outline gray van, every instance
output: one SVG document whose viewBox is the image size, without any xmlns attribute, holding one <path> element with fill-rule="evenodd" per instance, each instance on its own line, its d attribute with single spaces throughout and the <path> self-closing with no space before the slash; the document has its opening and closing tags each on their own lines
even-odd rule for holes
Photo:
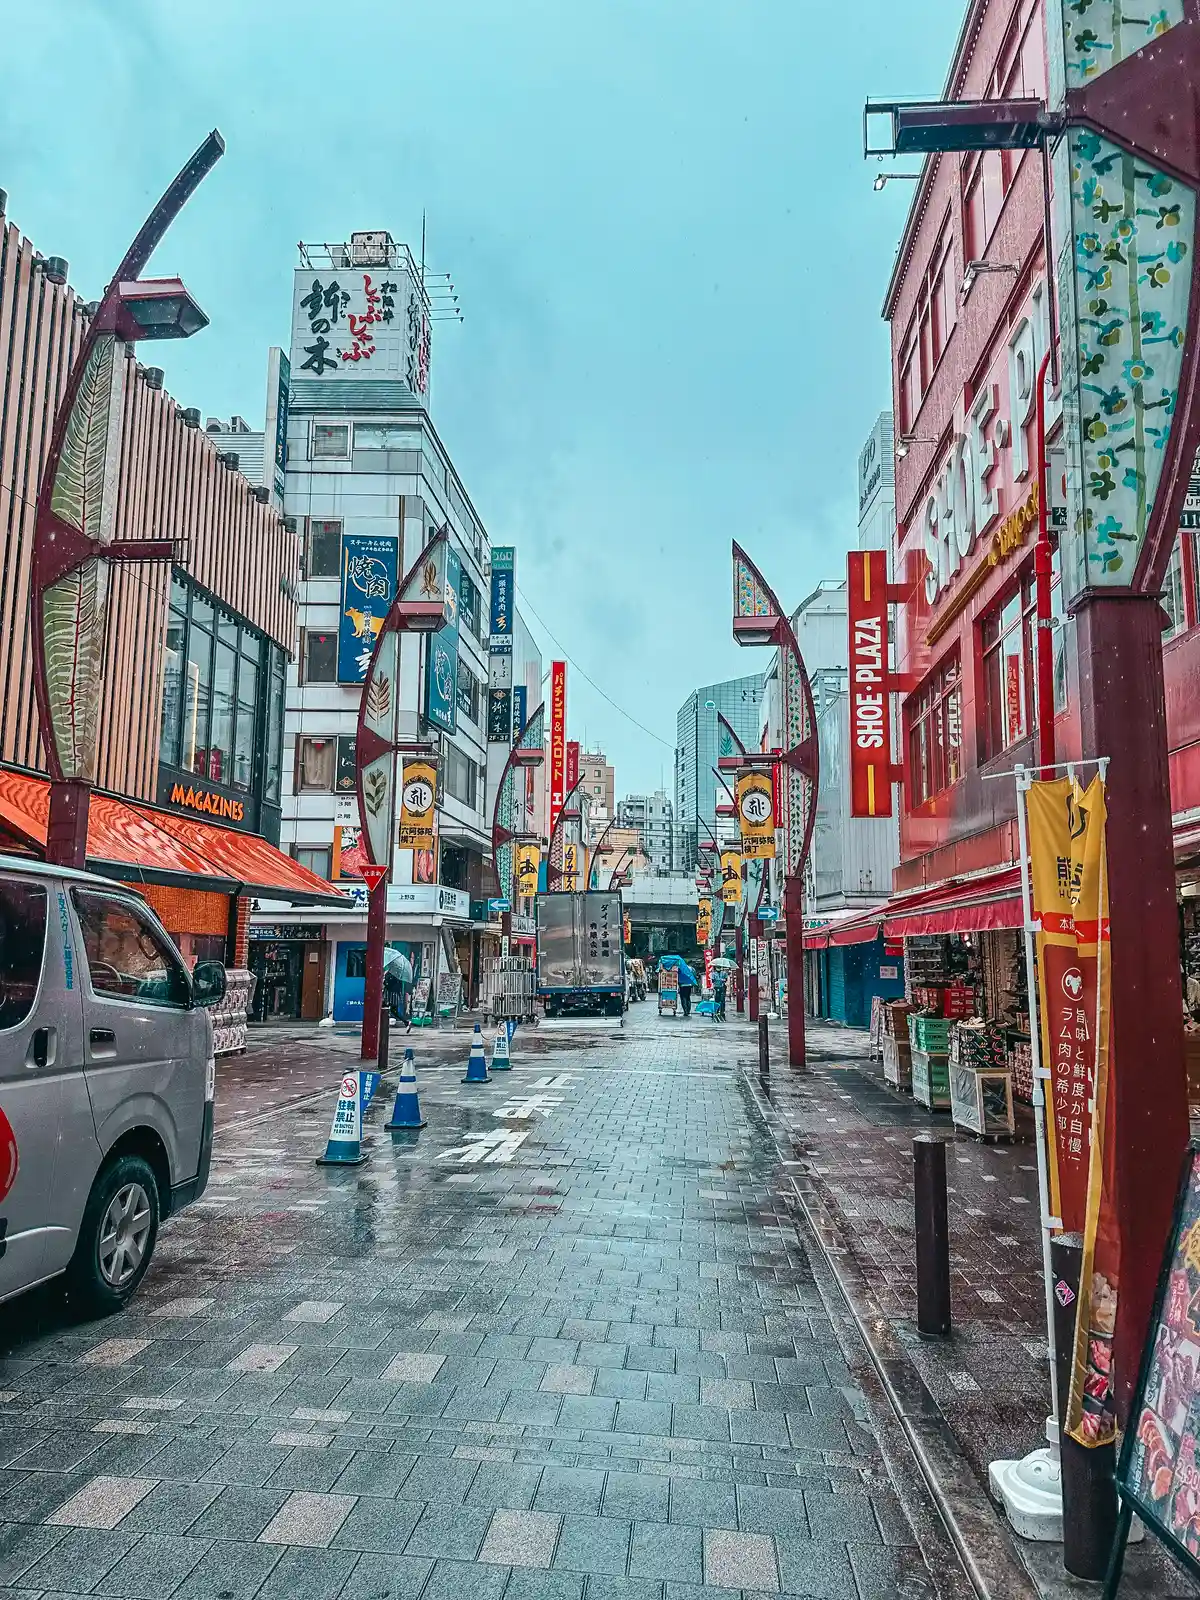
<svg viewBox="0 0 1200 1600">
<path fill-rule="evenodd" d="M 139 893 L 102 877 L 0 854 L 0 1301 L 64 1272 L 73 1301 L 92 1313 L 116 1310 L 130 1298 L 149 1266 L 160 1221 L 198 1197 L 207 1184 L 213 1133 L 214 1065 L 211 1022 L 204 1008 L 224 995 L 225 971 L 219 963 L 199 963 L 190 975 L 173 941 Z"/>
</svg>

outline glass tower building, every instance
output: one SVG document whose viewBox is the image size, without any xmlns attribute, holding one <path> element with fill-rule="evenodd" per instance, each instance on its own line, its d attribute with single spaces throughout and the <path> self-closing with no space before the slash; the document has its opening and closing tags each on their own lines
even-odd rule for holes
<svg viewBox="0 0 1200 1600">
<path fill-rule="evenodd" d="M 707 837 L 698 820 L 715 830 L 719 786 L 714 771 L 719 756 L 718 714 L 723 715 L 749 750 L 760 748 L 763 678 L 759 673 L 696 688 L 678 711 L 675 762 L 675 791 L 678 834 L 675 867 L 690 871 L 697 859 L 698 832 Z"/>
</svg>

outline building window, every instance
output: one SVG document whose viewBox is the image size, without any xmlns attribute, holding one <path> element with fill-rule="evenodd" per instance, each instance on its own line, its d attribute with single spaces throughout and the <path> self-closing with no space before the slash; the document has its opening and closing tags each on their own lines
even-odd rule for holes
<svg viewBox="0 0 1200 1600">
<path fill-rule="evenodd" d="M 336 633 L 305 630 L 303 636 L 303 653 L 304 679 L 306 683 L 337 682 L 337 637 Z"/>
<path fill-rule="evenodd" d="M 981 741 L 982 759 L 990 760 L 1030 733 L 1037 713 L 1036 692 L 1035 643 L 1037 635 L 1034 573 L 1029 569 L 1010 598 L 984 617 L 981 623 L 983 690 Z M 1053 632 L 1054 691 L 1055 713 L 1066 705 L 1066 667 L 1058 552 L 1055 546 L 1052 557 L 1051 618 L 1058 623 Z"/>
<path fill-rule="evenodd" d="M 354 430 L 354 447 L 356 451 L 369 450 L 399 450 L 420 451 L 422 443 L 421 429 L 397 425 L 381 424 L 356 424 Z"/>
<path fill-rule="evenodd" d="M 478 725 L 480 718 L 482 684 L 460 655 L 458 666 L 457 691 L 457 704 L 459 713 Z"/>
<path fill-rule="evenodd" d="M 331 846 L 293 846 L 293 857 L 297 863 L 320 878 L 329 880 L 331 868 Z"/>
<path fill-rule="evenodd" d="M 271 651 L 270 681 L 266 704 L 266 763 L 263 792 L 264 800 L 278 806 L 281 796 L 282 752 L 286 689 L 285 663 L 283 652 L 276 648 Z"/>
<path fill-rule="evenodd" d="M 937 669 L 909 703 L 909 769 L 913 806 L 919 805 L 956 782 L 962 773 L 962 701 L 960 662 L 956 655 Z"/>
<path fill-rule="evenodd" d="M 1170 620 L 1170 628 L 1164 631 L 1163 638 L 1170 639 L 1187 628 L 1182 546 L 1181 540 L 1177 540 L 1172 551 L 1164 581 L 1162 596 L 1162 605 Z"/>
<path fill-rule="evenodd" d="M 478 780 L 476 763 L 454 744 L 446 746 L 445 771 L 445 791 L 472 809 L 477 805 Z"/>
<path fill-rule="evenodd" d="M 350 448 L 350 424 L 324 424 L 313 422 L 312 427 L 312 459 L 330 459 L 345 460 L 349 458 Z"/>
<path fill-rule="evenodd" d="M 335 738 L 331 736 L 324 738 L 301 737 L 297 743 L 296 792 L 327 792 L 333 789 L 335 776 L 337 743 Z"/>
<path fill-rule="evenodd" d="M 164 651 L 164 681 L 160 720 L 160 762 L 198 774 L 209 781 L 248 791 L 254 787 L 259 720 L 265 714 L 263 666 L 265 652 L 272 647 L 262 634 L 216 604 L 181 573 L 173 575 Z M 274 749 L 274 769 L 268 726 L 265 771 L 278 773 L 278 749 Z"/>
<path fill-rule="evenodd" d="M 311 578 L 341 578 L 341 545 L 343 524 L 341 519 L 310 519 L 307 544 L 306 577 Z"/>
</svg>

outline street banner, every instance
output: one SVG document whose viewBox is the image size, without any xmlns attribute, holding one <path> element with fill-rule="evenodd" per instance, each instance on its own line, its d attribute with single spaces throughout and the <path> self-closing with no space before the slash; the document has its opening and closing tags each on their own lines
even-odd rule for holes
<svg viewBox="0 0 1200 1600">
<path fill-rule="evenodd" d="M 434 763 L 426 760 L 412 760 L 404 762 L 401 794 L 401 812 L 397 847 L 417 851 L 431 851 L 434 846 L 434 821 L 437 771 Z"/>
<path fill-rule="evenodd" d="M 514 684 L 512 692 L 513 700 L 512 723 L 512 736 L 514 744 L 522 737 L 526 729 L 528 718 L 528 692 L 526 684 Z"/>
<path fill-rule="evenodd" d="M 514 868 L 518 895 L 524 898 L 530 898 L 537 894 L 540 862 L 540 850 L 537 844 L 524 844 L 515 846 L 515 855 Z"/>
<path fill-rule="evenodd" d="M 741 901 L 741 880 L 742 862 L 740 852 L 733 850 L 722 850 L 720 857 L 721 883 L 721 898 L 725 903 L 736 904 Z"/>
<path fill-rule="evenodd" d="M 623 945 L 629 946 L 631 942 L 631 921 L 630 917 L 627 913 L 623 915 L 622 930 Z"/>
<path fill-rule="evenodd" d="M 490 687 L 488 691 L 487 714 L 487 739 L 489 743 L 512 744 L 512 690 L 507 688 Z"/>
<path fill-rule="evenodd" d="M 490 636 L 493 641 L 511 636 L 514 630 L 515 547 L 503 547 L 497 546 L 492 548 L 491 565 L 490 617 Z"/>
<path fill-rule="evenodd" d="M 736 785 L 736 798 L 741 834 L 741 856 L 753 859 L 772 859 L 775 855 L 775 814 L 772 775 L 768 772 L 752 770 L 739 773 Z"/>
<path fill-rule="evenodd" d="M 1119 1244 L 1114 1215 L 1113 1141 L 1109 1135 L 1108 1068 L 1110 950 L 1105 849 L 1106 806 L 1103 780 L 1097 775 L 1084 791 L 1073 778 L 1031 784 L 1027 795 L 1033 916 L 1039 927 L 1036 938 L 1042 1059 L 1049 1078 L 1048 1161 L 1051 1210 L 1065 1232 L 1082 1232 L 1084 1243 L 1067 1422 L 1068 1433 L 1085 1446 L 1106 1443 L 1116 1435 L 1112 1401 L 1113 1351 L 1119 1272 Z"/>
<path fill-rule="evenodd" d="M 424 703 L 424 714 L 427 720 L 443 731 L 454 735 L 457 727 L 458 649 L 459 637 L 458 610 L 458 592 L 461 573 L 461 564 L 457 553 L 447 547 L 438 547 L 445 548 L 444 595 L 448 619 L 440 630 L 429 635 L 427 646 Z"/>
<path fill-rule="evenodd" d="M 566 661 L 553 661 L 551 672 L 550 743 L 550 783 L 548 836 L 552 837 L 565 798 L 566 746 L 565 734 L 566 718 Z"/>
<path fill-rule="evenodd" d="M 333 832 L 331 876 L 333 881 L 349 879 L 363 880 L 363 868 L 367 860 L 359 825 L 335 825 Z"/>
<path fill-rule="evenodd" d="M 565 780 L 564 782 L 565 792 L 568 796 L 579 782 L 580 747 L 579 741 L 567 741 L 566 748 Z"/>
<path fill-rule="evenodd" d="M 563 845 L 563 861 L 560 887 L 563 892 L 577 892 L 582 886 L 579 881 L 582 851 L 581 847 L 575 843 L 569 842 Z"/>
<path fill-rule="evenodd" d="M 891 745 L 891 721 L 887 687 L 888 649 L 887 556 L 884 550 L 851 551 L 848 556 L 849 702 L 851 769 L 851 815 L 858 818 L 892 815 Z"/>
<path fill-rule="evenodd" d="M 711 932 L 712 914 L 712 899 L 707 897 L 703 897 L 699 900 L 696 924 L 696 932 L 697 944 L 706 945 Z"/>
<path fill-rule="evenodd" d="M 340 683 L 361 684 L 365 679 L 375 644 L 396 591 L 398 580 L 398 540 L 394 537 L 350 534 L 342 538 L 341 601 L 337 658 L 337 678 Z"/>
<path fill-rule="evenodd" d="M 355 735 L 338 735 L 336 746 L 335 793 L 354 795 L 357 786 L 356 739 Z"/>
</svg>

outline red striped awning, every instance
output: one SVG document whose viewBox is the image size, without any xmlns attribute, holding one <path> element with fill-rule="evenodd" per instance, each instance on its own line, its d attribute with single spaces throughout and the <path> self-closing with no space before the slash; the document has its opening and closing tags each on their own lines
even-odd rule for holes
<svg viewBox="0 0 1200 1600">
<path fill-rule="evenodd" d="M 104 793 L 93 792 L 89 809 L 87 866 L 132 883 L 140 880 L 217 892 L 265 896 L 298 904 L 344 904 L 347 897 L 259 836 L 184 817 Z M 0 768 L 0 829 L 40 856 L 44 853 L 47 835 L 50 784 L 47 779 Z"/>
<path fill-rule="evenodd" d="M 1009 864 L 980 874 L 903 894 L 835 926 L 806 934 L 806 947 L 842 946 L 873 941 L 882 932 L 886 939 L 1022 928 L 1023 916 L 1019 866 Z"/>
</svg>

